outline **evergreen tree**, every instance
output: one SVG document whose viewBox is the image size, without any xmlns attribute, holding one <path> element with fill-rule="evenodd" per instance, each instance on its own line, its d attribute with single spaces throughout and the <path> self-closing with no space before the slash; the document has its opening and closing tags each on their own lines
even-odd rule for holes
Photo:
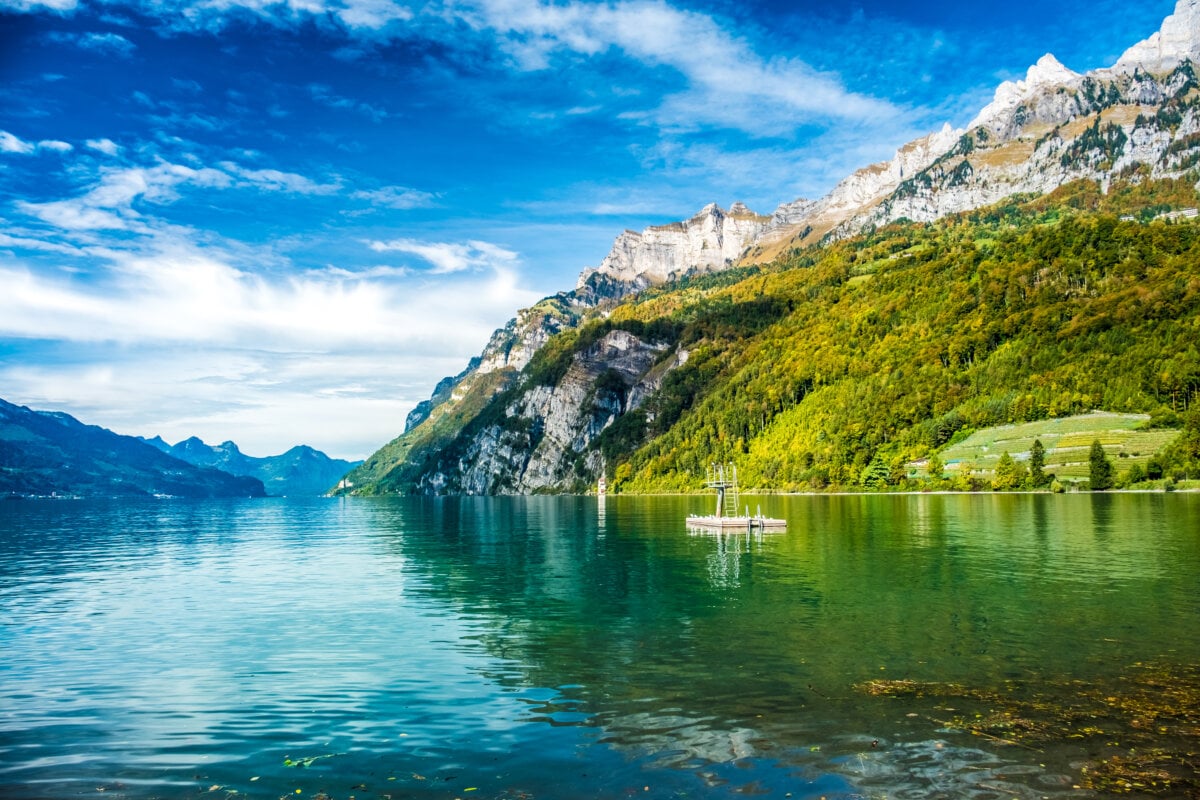
<svg viewBox="0 0 1200 800">
<path fill-rule="evenodd" d="M 1113 466 L 1107 457 L 1099 439 L 1092 442 L 1089 458 L 1089 475 L 1090 489 L 1094 491 L 1107 490 L 1113 486 Z"/>
<path fill-rule="evenodd" d="M 1047 481 L 1047 477 L 1044 471 L 1045 459 L 1045 449 L 1040 440 L 1036 438 L 1030 450 L 1030 478 L 1033 488 L 1040 488 L 1045 485 Z"/>
<path fill-rule="evenodd" d="M 877 452 L 870 462 L 863 470 L 860 477 L 860 482 L 863 487 L 875 490 L 880 490 L 887 487 L 891 473 L 890 469 L 881 452 Z"/>
</svg>

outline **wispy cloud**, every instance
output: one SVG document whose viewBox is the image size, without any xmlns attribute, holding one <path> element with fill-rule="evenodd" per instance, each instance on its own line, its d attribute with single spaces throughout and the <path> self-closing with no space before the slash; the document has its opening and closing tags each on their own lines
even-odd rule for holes
<svg viewBox="0 0 1200 800">
<path fill-rule="evenodd" d="M 52 32 L 46 35 L 50 41 L 73 45 L 82 49 L 120 58 L 130 58 L 137 49 L 135 44 L 123 36 L 110 32 L 90 32 L 80 33 Z"/>
<path fill-rule="evenodd" d="M 70 143 L 58 140 L 42 140 L 35 143 L 23 140 L 8 131 L 0 131 L 0 153 L 4 153 L 20 155 L 29 155 L 46 150 L 62 153 L 67 153 L 74 149 Z"/>
<path fill-rule="evenodd" d="M 846 90 L 836 75 L 817 71 L 797 58 L 764 58 L 747 41 L 732 34 L 710 16 L 650 0 L 610 3 L 573 2 L 564 4 L 531 3 L 520 0 L 482 0 L 461 16 L 478 28 L 495 31 L 501 47 L 511 55 L 518 69 L 539 71 L 553 66 L 555 55 L 596 56 L 614 49 L 647 66 L 675 68 L 685 80 L 687 88 L 666 97 L 660 107 L 644 116 L 669 128 L 692 128 L 705 125 L 735 128 L 756 134 L 773 135 L 787 133 L 806 120 L 878 119 L 899 111 L 889 103 Z"/>
<path fill-rule="evenodd" d="M 211 168 L 194 168 L 179 164 L 161 163 L 152 167 L 110 168 L 102 170 L 98 183 L 80 197 L 43 203 L 17 202 L 17 208 L 58 228 L 75 231 L 88 230 L 139 230 L 142 226 L 141 215 L 133 206 L 136 200 L 157 204 L 171 202 L 178 197 L 177 188 L 183 184 L 210 187 L 228 187 L 234 179 L 227 173 Z"/>
<path fill-rule="evenodd" d="M 572 67 L 616 54 L 651 70 L 671 70 L 677 77 L 656 106 L 625 113 L 629 122 L 655 125 L 674 132 L 708 128 L 735 129 L 756 136 L 789 136 L 804 124 L 881 120 L 904 112 L 892 103 L 848 89 L 836 73 L 819 70 L 797 57 L 765 55 L 723 20 L 660 0 L 620 0 L 616 2 L 517 0 L 439 0 L 418 6 L 390 0 L 246 0 L 143 0 L 140 4 L 144 11 L 157 15 L 168 27 L 221 28 L 233 17 L 249 15 L 283 27 L 310 21 L 329 26 L 367 44 L 396 39 L 433 41 L 453 51 L 463 47 L 462 32 L 465 26 L 507 59 L 509 69 L 527 73 Z M 321 83 L 309 86 L 314 101 L 382 120 L 388 113 L 359 99 L 344 97 Z M 570 117 L 595 113 L 594 104 L 573 102 L 562 110 Z M 121 47 L 116 40 L 96 39 L 93 46 Z"/>
<path fill-rule="evenodd" d="M 463 243 L 430 242 L 401 238 L 387 241 L 374 241 L 369 243 L 370 249 L 377 253 L 398 252 L 416 255 L 434 266 L 432 273 L 444 274 L 484 268 L 506 268 L 515 265 L 520 258 L 517 253 L 487 242 L 471 241 Z"/>
<path fill-rule="evenodd" d="M 36 144 L 25 141 L 7 131 L 0 131 L 0 152 L 25 155 L 26 154 L 32 154 L 36 149 Z"/>
<path fill-rule="evenodd" d="M 120 150 L 120 146 L 107 137 L 100 139 L 88 139 L 85 143 L 88 148 L 109 156 L 115 156 L 119 154 Z"/>
<path fill-rule="evenodd" d="M 329 273 L 273 278 L 237 267 L 216 251 L 162 238 L 148 249 L 110 254 L 108 278 L 98 283 L 53 278 L 12 264 L 0 267 L 0 280 L 7 288 L 0 302 L 0 330 L 4 335 L 83 342 L 158 343 L 168 342 L 231 346 L 252 341 L 259 348 L 290 350 L 397 345 L 423 339 L 434 329 L 451 352 L 458 346 L 480 345 L 487 333 L 470 321 L 472 316 L 501 309 L 509 313 L 530 296 L 517 287 L 514 274 L 497 271 L 475 296 L 466 298 L 454 282 L 422 286 L 419 293 L 393 281 L 405 273 L 378 274 Z"/>
<path fill-rule="evenodd" d="M 311 96 L 317 102 L 331 109 L 342 111 L 353 111 L 369 118 L 375 122 L 380 122 L 388 117 L 387 111 L 358 99 L 346 97 L 338 94 L 329 87 L 321 84 L 310 84 L 308 88 Z"/>
<path fill-rule="evenodd" d="M 67 13 L 75 10 L 78 6 L 78 0 L 0 0 L 0 8 L 18 12 L 33 12 L 45 10 L 57 13 Z"/>
<path fill-rule="evenodd" d="M 430 207 L 436 203 L 436 196 L 430 193 L 402 186 L 389 186 L 373 190 L 356 190 L 350 196 L 354 199 L 368 201 L 372 206 L 402 210 Z"/>
<path fill-rule="evenodd" d="M 251 187 L 267 191 L 280 191 L 304 195 L 328 195 L 337 193 L 341 188 L 340 182 L 320 183 L 299 174 L 270 169 L 249 169 L 232 162 L 225 161 L 218 164 L 221 170 L 236 180 L 236 186 Z"/>
<path fill-rule="evenodd" d="M 232 162 L 220 162 L 217 167 L 194 167 L 182 164 L 161 161 L 153 166 L 102 167 L 95 183 L 81 195 L 69 199 L 41 202 L 17 201 L 18 209 L 51 225 L 68 231 L 117 230 L 145 233 L 149 231 L 143 212 L 137 208 L 138 204 L 164 205 L 178 200 L 183 186 L 213 189 L 247 188 L 267 192 L 283 192 L 304 195 L 329 195 L 340 191 L 340 183 L 319 183 L 301 175 L 270 169 L 250 169 Z M 88 146 L 105 153 L 115 152 L 115 145 L 108 139 Z M 29 146 L 18 141 L 13 147 Z M 42 142 L 37 147 L 45 147 L 52 143 Z"/>
</svg>

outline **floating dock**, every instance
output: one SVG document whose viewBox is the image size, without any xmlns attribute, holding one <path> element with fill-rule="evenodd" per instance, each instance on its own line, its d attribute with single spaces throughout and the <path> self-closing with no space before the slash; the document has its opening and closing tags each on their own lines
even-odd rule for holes
<svg viewBox="0 0 1200 800">
<path fill-rule="evenodd" d="M 688 528 L 703 531 L 723 532 L 728 531 L 782 531 L 786 529 L 786 521 L 781 519 L 769 518 L 761 516 L 707 516 L 689 515 L 686 522 Z"/>
<path fill-rule="evenodd" d="M 737 507 L 739 502 L 736 466 L 731 464 L 714 464 L 709 469 L 705 486 L 717 491 L 715 514 L 706 516 L 689 515 L 686 521 L 688 529 L 704 532 L 744 531 L 781 531 L 786 529 L 786 520 L 764 517 L 760 510 L 752 517 L 747 506 L 743 515 L 737 515 Z"/>
</svg>

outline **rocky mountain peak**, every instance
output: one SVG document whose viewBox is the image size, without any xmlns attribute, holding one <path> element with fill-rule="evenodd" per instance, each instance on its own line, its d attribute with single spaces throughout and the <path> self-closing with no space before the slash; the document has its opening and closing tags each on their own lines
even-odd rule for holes
<svg viewBox="0 0 1200 800">
<path fill-rule="evenodd" d="M 1047 53 L 1029 68 L 1024 79 L 1015 81 L 1005 81 L 996 90 L 993 101 L 981 111 L 968 127 L 968 129 L 990 124 L 1009 113 L 1040 90 L 1047 87 L 1068 85 L 1082 76 L 1063 65 L 1054 55 Z"/>
<path fill-rule="evenodd" d="M 1147 39 L 1129 48 L 1118 61 L 1113 70 L 1119 72 L 1132 72 L 1139 68 L 1152 73 L 1169 72 L 1186 60 L 1200 61 L 1200 0 L 1178 0 L 1175 12 L 1165 19 L 1161 28 Z"/>
<path fill-rule="evenodd" d="M 735 262 L 766 225 L 766 221 L 738 202 L 728 212 L 711 202 L 686 221 L 648 227 L 641 232 L 626 231 L 617 238 L 610 253 L 598 267 L 583 270 L 576 286 L 577 295 L 590 289 L 591 293 L 612 299 L 695 272 L 709 272 L 723 269 Z"/>
</svg>

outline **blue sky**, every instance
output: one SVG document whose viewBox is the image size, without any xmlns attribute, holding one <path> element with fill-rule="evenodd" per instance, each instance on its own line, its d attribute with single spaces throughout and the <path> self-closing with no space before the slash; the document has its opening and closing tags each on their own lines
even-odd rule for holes
<svg viewBox="0 0 1200 800">
<path fill-rule="evenodd" d="M 987 102 L 1000 81 L 1018 77 L 1046 51 L 1077 72 L 1111 65 L 1126 47 L 1156 31 L 1174 1 L 1064 0 L 1058 3 L 868 2 L 645 1 L 389 0 L 0 0 L 0 331 L 0 397 L 32 407 L 61 410 L 126 434 L 238 442 L 247 453 L 266 456 L 303 442 L 341 457 L 363 457 L 401 431 L 405 415 L 444 375 L 457 373 L 516 309 L 573 284 L 581 268 L 598 264 L 619 232 L 688 217 L 706 204 L 740 201 L 765 214 L 782 202 L 822 195 L 848 173 L 947 123 L 961 127 Z"/>
</svg>

